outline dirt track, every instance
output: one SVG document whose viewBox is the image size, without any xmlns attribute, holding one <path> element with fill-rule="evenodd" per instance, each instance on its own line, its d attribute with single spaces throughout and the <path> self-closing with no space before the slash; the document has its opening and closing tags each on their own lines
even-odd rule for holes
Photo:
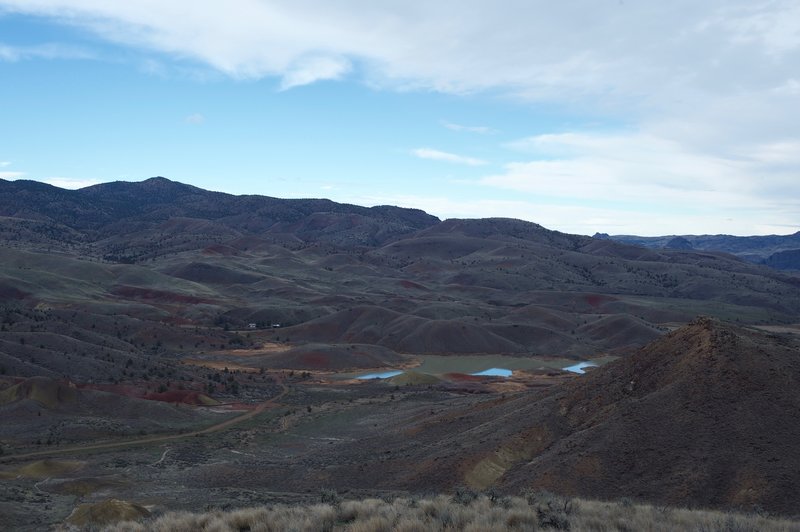
<svg viewBox="0 0 800 532">
<path fill-rule="evenodd" d="M 19 454 L 0 456 L 0 463 L 4 463 L 35 458 L 42 458 L 60 455 L 65 455 L 93 450 L 103 450 L 121 448 L 184 439 L 221 431 L 239 424 L 256 416 L 268 409 L 278 406 L 278 401 L 289 392 L 289 387 L 279 379 L 278 384 L 281 388 L 281 392 L 276 396 L 260 404 L 254 409 L 234 418 L 223 421 L 204 429 L 178 434 L 164 435 L 98 444 L 67 447 L 63 448 Z"/>
</svg>

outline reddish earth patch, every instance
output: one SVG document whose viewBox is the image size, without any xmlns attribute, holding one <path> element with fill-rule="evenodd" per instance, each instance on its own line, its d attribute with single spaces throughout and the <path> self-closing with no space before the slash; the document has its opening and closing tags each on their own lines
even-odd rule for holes
<svg viewBox="0 0 800 532">
<path fill-rule="evenodd" d="M 232 256 L 238 256 L 240 251 L 230 246 L 219 244 L 214 244 L 203 249 L 202 253 L 206 255 L 215 255 Z"/>
<path fill-rule="evenodd" d="M 197 406 L 206 404 L 203 399 L 204 395 L 196 391 L 184 390 L 175 390 L 159 393 L 149 393 L 144 396 L 144 399 L 164 402 L 188 404 Z"/>
<path fill-rule="evenodd" d="M 461 373 L 448 373 L 442 376 L 447 380 L 455 382 L 482 382 L 487 378 L 484 376 L 478 376 Z"/>
<path fill-rule="evenodd" d="M 614 301 L 616 301 L 616 298 L 609 296 L 597 294 L 586 294 L 585 299 L 586 303 L 590 305 L 593 308 L 599 308 L 602 304 Z"/>
<path fill-rule="evenodd" d="M 81 384 L 76 386 L 80 389 L 89 389 L 107 392 L 134 398 L 164 402 L 185 404 L 198 406 L 208 404 L 201 399 L 204 394 L 195 390 L 171 390 L 164 392 L 153 392 L 136 385 L 126 384 Z"/>
<path fill-rule="evenodd" d="M 426 291 L 430 290 L 428 288 L 418 283 L 412 281 L 406 280 L 400 280 L 399 283 L 402 287 L 410 289 L 424 290 Z"/>
<path fill-rule="evenodd" d="M 25 298 L 32 295 L 16 288 L 17 287 L 10 286 L 4 283 L 0 283 L 0 300 L 7 300 L 11 299 L 20 300 Z"/>
<path fill-rule="evenodd" d="M 332 364 L 329 355 L 325 353 L 313 352 L 303 354 L 299 358 L 302 365 L 311 369 L 326 370 L 332 369 Z"/>
</svg>

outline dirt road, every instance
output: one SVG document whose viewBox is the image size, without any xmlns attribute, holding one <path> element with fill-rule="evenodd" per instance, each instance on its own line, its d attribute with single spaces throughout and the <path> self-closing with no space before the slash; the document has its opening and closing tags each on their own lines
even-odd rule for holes
<svg viewBox="0 0 800 532">
<path fill-rule="evenodd" d="M 0 463 L 5 463 L 36 458 L 42 458 L 80 453 L 93 450 L 105 450 L 172 441 L 218 432 L 237 425 L 254 417 L 268 409 L 278 406 L 278 401 L 289 392 L 289 387 L 279 379 L 278 383 L 282 391 L 276 396 L 260 404 L 254 409 L 241 415 L 200 430 L 189 432 L 140 438 L 128 440 L 97 444 L 74 446 L 20 454 L 0 456 Z"/>
</svg>

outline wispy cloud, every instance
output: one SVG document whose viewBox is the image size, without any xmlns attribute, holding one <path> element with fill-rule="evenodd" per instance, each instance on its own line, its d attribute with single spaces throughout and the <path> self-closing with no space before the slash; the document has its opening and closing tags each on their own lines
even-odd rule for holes
<svg viewBox="0 0 800 532">
<path fill-rule="evenodd" d="M 497 133 L 497 130 L 487 126 L 467 126 L 443 121 L 442 124 L 445 128 L 455 131 L 483 134 L 493 134 Z"/>
<path fill-rule="evenodd" d="M 102 182 L 94 179 L 79 179 L 60 177 L 51 177 L 49 178 L 42 179 L 42 182 L 61 188 L 73 190 L 83 188 L 101 183 Z"/>
<path fill-rule="evenodd" d="M 204 123 L 206 119 L 204 115 L 200 113 L 194 113 L 189 115 L 185 118 L 185 122 L 189 124 L 196 125 L 200 125 Z"/>
<path fill-rule="evenodd" d="M 294 64 L 289 67 L 282 77 L 281 84 L 281 90 L 287 90 L 296 87 L 306 85 L 323 80 L 335 80 L 341 78 L 350 71 L 351 67 L 349 60 L 339 57 L 333 57 L 320 56 L 312 57 L 302 58 Z"/>
<path fill-rule="evenodd" d="M 30 59 L 93 59 L 96 57 L 93 52 L 85 48 L 67 44 L 59 43 L 48 43 L 31 46 L 14 46 L 0 43 L 0 61 L 15 62 Z"/>
<path fill-rule="evenodd" d="M 428 148 L 420 148 L 412 150 L 412 154 L 419 158 L 473 166 L 478 166 L 487 164 L 487 162 L 483 160 L 471 157 L 464 156 L 442 151 Z"/>
<path fill-rule="evenodd" d="M 7 167 L 11 165 L 11 162 L 7 161 L 0 161 L 0 167 Z"/>
</svg>

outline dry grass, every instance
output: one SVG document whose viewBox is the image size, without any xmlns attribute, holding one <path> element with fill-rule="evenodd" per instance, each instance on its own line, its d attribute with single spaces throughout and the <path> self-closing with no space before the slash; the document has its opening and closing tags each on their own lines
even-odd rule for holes
<svg viewBox="0 0 800 532">
<path fill-rule="evenodd" d="M 452 496 L 442 495 L 428 499 L 399 498 L 391 501 L 376 499 L 353 500 L 301 506 L 275 505 L 224 512 L 194 513 L 170 513 L 143 521 L 118 523 L 104 530 L 131 532 L 160 532 L 203 531 L 209 532 L 248 531 L 254 532 L 291 531 L 295 532 L 328 531 L 366 532 L 397 531 L 405 532 L 458 531 L 485 532 L 555 530 L 606 532 L 626 531 L 663 532 L 681 531 L 708 532 L 800 532 L 800 521 L 753 514 L 736 514 L 713 511 L 660 507 L 626 501 L 614 502 L 568 499 L 547 493 L 530 494 L 526 497 L 477 496 L 473 498 L 462 493 Z"/>
</svg>

